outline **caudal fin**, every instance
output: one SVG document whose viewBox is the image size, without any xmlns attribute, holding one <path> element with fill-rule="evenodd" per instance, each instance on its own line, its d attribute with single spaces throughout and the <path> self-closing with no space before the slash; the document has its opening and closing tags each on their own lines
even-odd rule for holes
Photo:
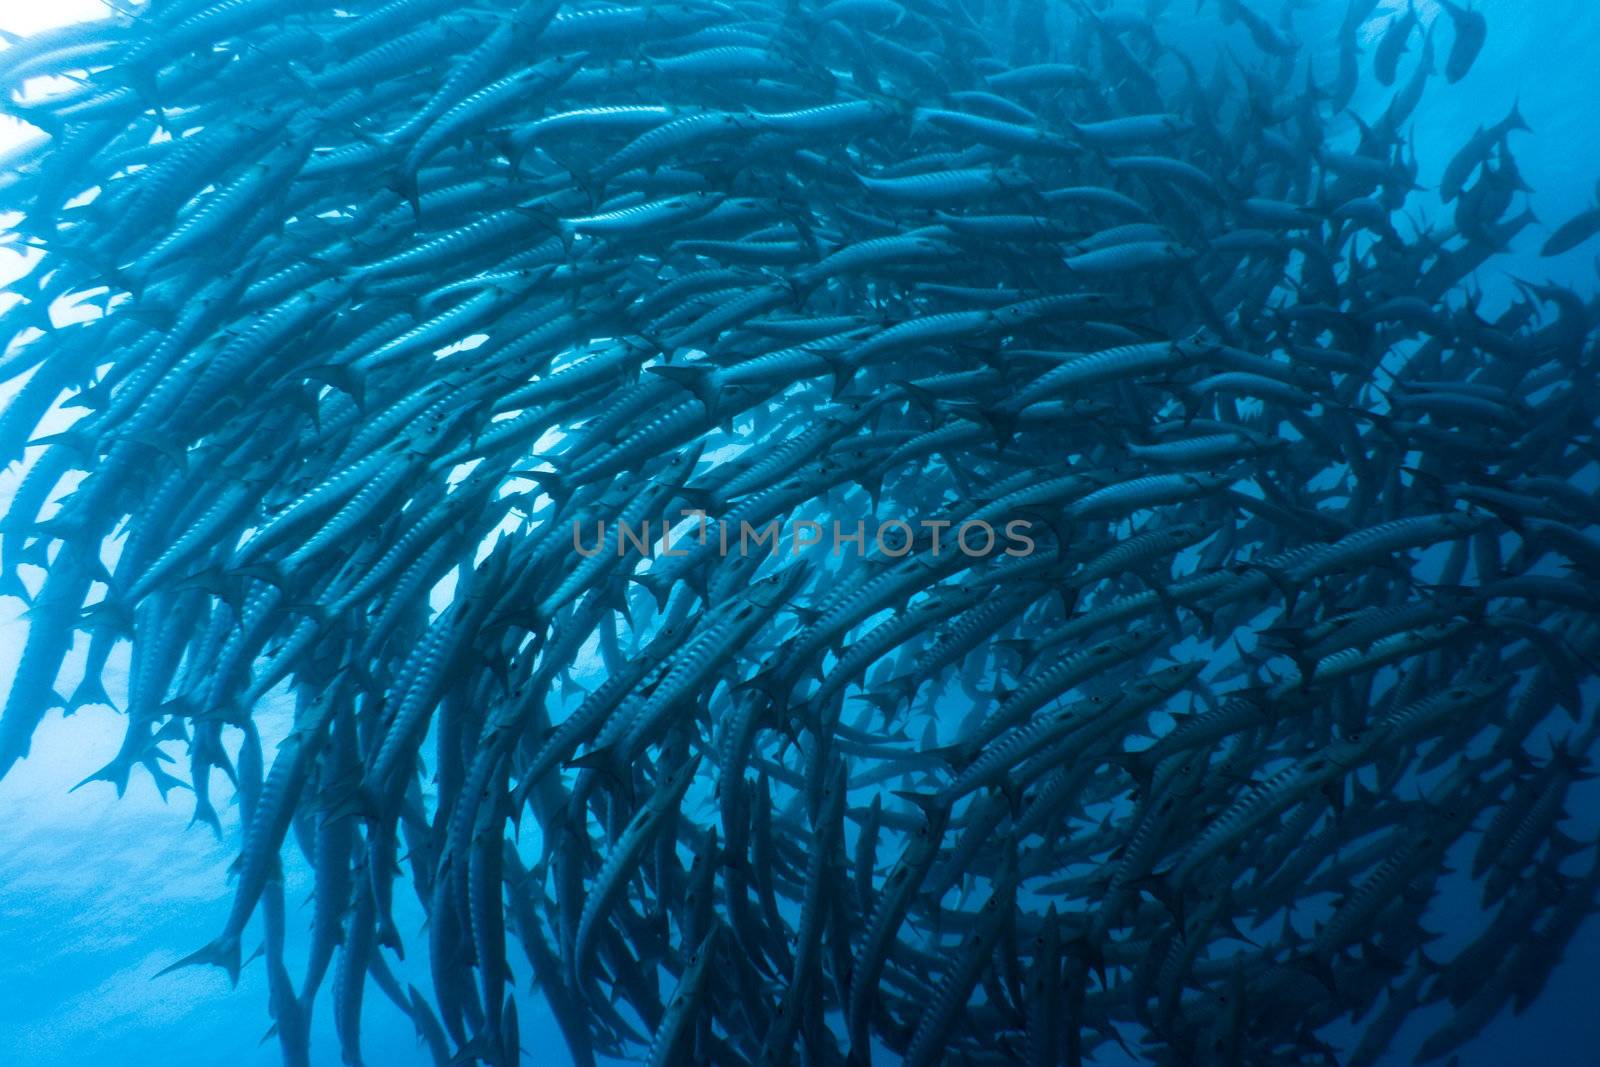
<svg viewBox="0 0 1600 1067">
<path fill-rule="evenodd" d="M 240 952 L 240 943 L 237 935 L 224 934 L 207 945 L 164 968 L 151 977 L 160 977 L 189 966 L 210 964 L 222 967 L 228 972 L 231 984 L 236 987 L 241 967 Z"/>
</svg>

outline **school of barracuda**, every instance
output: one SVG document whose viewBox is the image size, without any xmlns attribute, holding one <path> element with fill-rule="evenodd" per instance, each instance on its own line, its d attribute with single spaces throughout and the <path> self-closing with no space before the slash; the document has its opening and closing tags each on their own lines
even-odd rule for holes
<svg viewBox="0 0 1600 1067">
<path fill-rule="evenodd" d="M 27 465 L 2 526 L 4 591 L 29 600 L 26 646 L 0 722 L 0 775 L 54 707 L 115 706 L 127 739 L 97 780 L 191 790 L 198 822 L 236 792 L 242 818 L 231 913 L 213 942 L 173 965 L 264 966 L 284 1063 L 308 1064 L 311 1013 L 332 1011 L 346 1064 L 360 1064 L 363 999 L 394 1000 L 436 1063 L 515 1063 L 523 1050 L 511 989 L 530 984 L 548 1001 L 576 1063 L 1084 1062 L 1110 1051 L 1155 1064 L 1375 1063 L 1412 1010 L 1449 1002 L 1417 1058 L 1441 1059 L 1535 997 L 1595 902 L 1600 852 L 1562 826 L 1599 732 L 1600 500 L 1595 491 L 1599 299 L 1524 279 L 1502 311 L 1481 309 L 1479 276 L 1529 226 L 1514 149 L 1528 127 L 1510 104 L 1449 160 L 1428 222 L 1409 131 L 1424 90 L 1460 80 L 1487 39 L 1483 14 L 1451 3 L 1428 26 L 1407 6 L 1364 39 L 1376 0 L 1352 1 L 1335 50 L 1313 57 L 1289 5 L 1227 0 L 1192 10 L 1031 0 L 653 0 L 639 5 L 505 0 L 161 0 L 135 12 L 17 40 L 1 55 L 10 112 L 45 135 L 7 159 L 0 200 L 33 264 L 6 313 L 0 457 Z M 903 518 L 914 541 L 722 554 L 686 508 L 720 531 L 780 522 Z M 1447 879 L 1470 880 L 1483 909 L 1469 941 L 1441 950 L 1427 912 Z M 949 552 L 955 529 L 1025 519 L 1034 552 Z M 292 693 L 294 726 L 268 762 L 251 713 L 270 693 Z M 681 523 L 672 556 L 623 551 L 619 523 Z M 298 848 L 315 874 L 311 912 L 286 907 L 279 855 Z M 1595 209 L 1548 229 L 1552 256 L 1600 233 Z M 304 974 L 285 965 L 287 924 L 310 923 Z M 130 641 L 127 692 L 108 696 L 103 667 Z M 427 925 L 401 929 L 396 894 L 416 894 Z M 395 978 L 400 956 L 427 962 L 428 989 Z M 80 680 L 61 669 L 76 637 L 88 651 Z"/>
</svg>

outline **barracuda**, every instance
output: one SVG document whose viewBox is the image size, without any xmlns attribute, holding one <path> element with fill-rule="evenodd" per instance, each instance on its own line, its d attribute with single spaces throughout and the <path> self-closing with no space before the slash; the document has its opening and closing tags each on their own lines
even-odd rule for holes
<svg viewBox="0 0 1600 1067">
<path fill-rule="evenodd" d="M 373 1062 L 392 1048 L 379 1017 L 415 1027 L 427 1062 L 505 1066 L 542 1057 L 662 1063 L 1069 1062 L 1126 1054 L 1158 1064 L 1373 1062 L 1411 1019 L 1429 1057 L 1469 1048 L 1496 1012 L 1534 999 L 1595 903 L 1580 802 L 1595 748 L 1600 592 L 1594 383 L 1600 312 L 1592 277 L 1570 265 L 1600 230 L 1587 190 L 1526 208 L 1537 160 L 1519 107 L 1440 155 L 1456 83 L 1506 66 L 1496 12 L 1466 4 L 1160 4 L 487 0 L 460 10 L 440 0 L 161 0 L 84 26 L 6 42 L 6 111 L 43 135 L 7 156 L 0 191 L 21 265 L 4 312 L 0 592 L 26 607 L 0 726 L 0 775 L 65 730 L 50 713 L 125 717 L 81 788 L 180 798 L 241 857 L 221 935 L 184 959 L 240 975 L 257 935 L 272 1037 L 285 1064 Z M 1548 282 L 1511 276 L 1526 229 L 1551 262 Z M 114 937 L 180 957 L 154 926 Z"/>
</svg>

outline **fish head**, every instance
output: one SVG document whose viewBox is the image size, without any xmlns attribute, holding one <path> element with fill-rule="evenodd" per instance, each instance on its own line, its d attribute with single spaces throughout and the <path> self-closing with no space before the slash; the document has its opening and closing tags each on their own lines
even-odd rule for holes
<svg viewBox="0 0 1600 1067">
<path fill-rule="evenodd" d="M 1019 191 L 1032 188 L 1034 183 L 1027 173 L 1017 168 L 996 168 L 992 175 L 992 181 L 998 189 L 1005 191 Z"/>
<path fill-rule="evenodd" d="M 1223 346 L 1222 338 L 1212 329 L 1202 326 L 1186 337 L 1174 342 L 1174 349 L 1178 354 L 1187 358 L 1194 359 L 1213 354 L 1221 350 Z"/>
<path fill-rule="evenodd" d="M 751 603 L 764 608 L 774 608 L 788 602 L 804 585 L 810 569 L 806 561 L 798 561 L 757 581 L 750 586 L 745 595 Z"/>
</svg>

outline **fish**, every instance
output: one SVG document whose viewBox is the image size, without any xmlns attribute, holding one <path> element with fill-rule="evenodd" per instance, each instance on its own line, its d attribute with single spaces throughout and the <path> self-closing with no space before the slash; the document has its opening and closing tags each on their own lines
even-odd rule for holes
<svg viewBox="0 0 1600 1067">
<path fill-rule="evenodd" d="M 1482 12 L 1446 1 L 1451 46 L 1436 80 L 1432 30 L 1409 2 L 1381 24 L 1368 89 L 1358 55 L 1372 0 L 1338 13 L 1335 81 L 1308 52 L 1324 11 L 1227 0 L 1180 19 L 1164 5 L 953 5 L 934 0 L 563 2 L 303 1 L 142 8 L 8 43 L 5 109 L 41 135 L 6 161 L 0 201 L 32 259 L 6 310 L 0 447 L 15 485 L 0 521 L 0 592 L 25 607 L 19 664 L 0 714 L 0 779 L 29 755 L 54 710 L 123 718 L 119 752 L 79 787 L 183 797 L 239 857 L 222 930 L 154 952 L 240 980 L 259 924 L 273 1038 L 285 1063 L 360 1062 L 374 993 L 410 1020 L 433 1062 L 512 1065 L 555 1054 L 661 1063 L 1081 1062 L 1114 1049 L 1154 1063 L 1378 1061 L 1409 1021 L 1425 1021 L 1424 1060 L 1466 1048 L 1500 1011 L 1527 1008 L 1595 908 L 1595 846 L 1572 820 L 1600 733 L 1600 511 L 1592 478 L 1600 304 L 1593 284 L 1513 278 L 1500 259 L 1526 229 L 1555 257 L 1600 233 L 1592 207 L 1547 232 L 1524 205 L 1520 105 L 1440 160 L 1414 134 L 1497 40 Z M 1483 907 L 1458 940 L 1429 929 L 1466 884 Z M 282 895 L 286 870 L 308 871 L 314 905 L 298 916 Z M 264 738 L 265 707 L 293 707 L 288 734 Z"/>
<path fill-rule="evenodd" d="M 1587 242 L 1600 233 L 1600 207 L 1594 207 L 1576 214 L 1557 227 L 1541 248 L 1541 256 L 1549 257 L 1563 254 Z M 1600 196 L 1599 189 L 1596 196 Z"/>
<path fill-rule="evenodd" d="M 1464 7 L 1448 0 L 1441 0 L 1441 5 L 1454 29 L 1454 37 L 1445 68 L 1446 79 L 1451 84 L 1458 82 L 1468 73 L 1484 47 L 1488 33 L 1488 24 L 1485 16 L 1472 8 L 1470 2 Z"/>
<path fill-rule="evenodd" d="M 1417 29 L 1420 20 L 1412 0 L 1408 0 L 1405 9 L 1390 16 L 1374 53 L 1373 70 L 1378 83 L 1385 86 L 1393 85 L 1397 76 L 1397 69 L 1400 59 L 1407 52 L 1410 35 Z"/>
</svg>

